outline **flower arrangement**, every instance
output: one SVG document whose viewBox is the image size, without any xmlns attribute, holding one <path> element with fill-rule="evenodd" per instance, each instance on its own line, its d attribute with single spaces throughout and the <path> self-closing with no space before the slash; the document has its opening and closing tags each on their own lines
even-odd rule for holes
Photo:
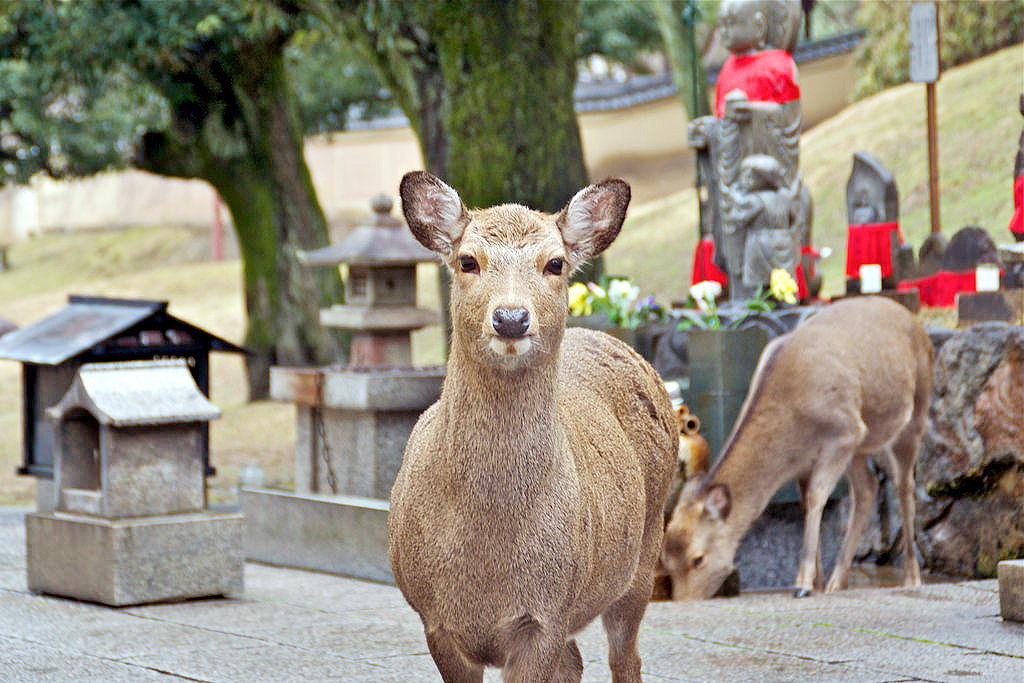
<svg viewBox="0 0 1024 683">
<path fill-rule="evenodd" d="M 660 320 L 664 317 L 664 309 L 656 303 L 653 296 L 640 298 L 639 289 L 627 279 L 614 278 L 609 280 L 602 286 L 592 282 L 572 284 L 569 288 L 569 307 L 571 316 L 605 315 L 613 326 L 634 329 L 644 323 Z"/>
<path fill-rule="evenodd" d="M 723 324 L 717 308 L 717 299 L 722 293 L 722 285 L 715 281 L 701 281 L 690 287 L 688 307 L 682 310 L 682 319 L 678 326 L 679 330 L 694 327 L 709 329 L 721 329 Z M 768 289 L 761 287 L 755 297 L 746 302 L 747 315 L 736 319 L 727 326 L 731 328 L 738 327 L 750 314 L 770 311 L 780 302 L 792 305 L 797 304 L 798 285 L 790 273 L 784 269 L 778 268 L 771 272 Z"/>
</svg>

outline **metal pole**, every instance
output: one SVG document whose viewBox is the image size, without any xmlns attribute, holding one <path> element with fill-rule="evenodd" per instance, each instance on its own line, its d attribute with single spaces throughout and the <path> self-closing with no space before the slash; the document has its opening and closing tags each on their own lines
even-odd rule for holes
<svg viewBox="0 0 1024 683">
<path fill-rule="evenodd" d="M 926 87 L 926 102 L 928 121 L 929 180 L 929 188 L 931 227 L 932 234 L 937 234 L 941 231 L 939 192 L 939 174 L 935 82 L 927 82 Z M 938 71 L 941 75 L 941 39 L 940 2 L 935 2 L 935 24 L 936 59 L 938 64 Z"/>
<path fill-rule="evenodd" d="M 941 231 L 939 193 L 939 173 L 935 88 L 935 82 L 927 82 L 926 89 L 927 126 L 929 173 L 929 189 L 931 233 L 936 234 Z"/>
</svg>

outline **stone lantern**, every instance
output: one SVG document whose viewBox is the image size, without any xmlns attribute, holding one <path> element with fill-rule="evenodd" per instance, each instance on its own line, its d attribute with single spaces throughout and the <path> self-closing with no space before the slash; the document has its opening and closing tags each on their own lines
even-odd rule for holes
<svg viewBox="0 0 1024 683">
<path fill-rule="evenodd" d="M 247 521 L 246 554 L 250 559 L 388 581 L 392 580 L 387 554 L 386 522 L 387 502 L 409 435 L 421 413 L 440 397 L 444 366 L 412 366 L 411 331 L 440 321 L 439 313 L 416 307 L 416 265 L 422 262 L 436 262 L 436 256 L 417 243 L 403 222 L 391 215 L 392 200 L 384 196 L 373 199 L 371 219 L 338 243 L 318 250 L 298 253 L 300 261 L 308 266 L 346 267 L 347 302 L 321 311 L 321 324 L 353 333 L 349 364 L 317 368 L 272 367 L 270 377 L 270 397 L 296 404 L 295 490 L 243 489 L 240 498 Z"/>
<path fill-rule="evenodd" d="M 390 197 L 380 194 L 371 201 L 373 215 L 368 224 L 358 227 L 339 243 L 318 250 L 298 253 L 299 262 L 312 266 L 347 266 L 346 303 L 321 311 L 321 323 L 325 326 L 348 330 L 353 333 L 349 364 L 353 366 L 374 365 L 410 365 L 412 361 L 410 331 L 438 322 L 438 313 L 416 307 L 416 263 L 436 261 L 436 257 L 415 240 L 403 222 L 391 215 L 393 203 Z"/>
</svg>

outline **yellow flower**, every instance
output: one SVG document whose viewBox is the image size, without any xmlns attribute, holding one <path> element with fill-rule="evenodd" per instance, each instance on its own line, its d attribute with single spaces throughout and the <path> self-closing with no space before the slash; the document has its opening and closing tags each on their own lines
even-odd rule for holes
<svg viewBox="0 0 1024 683">
<path fill-rule="evenodd" d="M 790 304 L 796 304 L 797 300 L 796 295 L 798 291 L 798 286 L 796 282 L 789 272 L 784 269 L 778 268 L 772 270 L 770 277 L 770 284 L 769 289 L 770 293 L 775 299 Z"/>
<path fill-rule="evenodd" d="M 588 315 L 593 312 L 593 305 L 589 296 L 590 292 L 587 286 L 579 282 L 575 282 L 569 287 L 568 294 L 569 306 L 571 315 L 575 316 Z"/>
</svg>

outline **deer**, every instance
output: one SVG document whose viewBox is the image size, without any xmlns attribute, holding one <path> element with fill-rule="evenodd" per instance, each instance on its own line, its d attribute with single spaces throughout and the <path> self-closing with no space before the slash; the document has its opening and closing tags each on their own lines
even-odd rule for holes
<svg viewBox="0 0 1024 683">
<path fill-rule="evenodd" d="M 761 353 L 748 393 L 720 456 L 711 469 L 687 482 L 666 527 L 662 563 L 671 580 L 673 600 L 710 598 L 732 570 L 735 554 L 745 532 L 764 510 L 777 490 L 788 481 L 796 479 L 804 508 L 802 547 L 793 593 L 795 597 L 808 597 L 814 590 L 832 592 L 847 588 L 854 555 L 877 493 L 878 481 L 870 466 L 871 458 L 891 472 L 903 518 L 903 579 L 906 586 L 919 586 L 922 578 L 914 544 L 915 493 L 914 470 L 933 389 L 933 347 L 920 321 L 901 305 L 881 296 L 848 298 L 827 306 L 790 332 L 772 340 Z M 820 552 L 821 517 L 830 493 L 844 472 L 849 483 L 851 510 L 833 571 L 824 584 Z"/>
<path fill-rule="evenodd" d="M 420 416 L 411 433 L 391 494 L 388 524 L 389 556 L 396 584 L 421 619 L 431 655 L 444 681 L 481 682 L 485 667 L 500 667 L 506 681 L 580 681 L 584 665 L 573 636 L 599 615 L 607 634 L 610 667 L 616 683 L 641 681 L 638 630 L 650 596 L 663 533 L 663 507 L 677 456 L 679 425 L 664 385 L 652 367 L 627 345 L 602 332 L 567 326 L 569 274 L 610 245 L 621 229 L 630 197 L 629 184 L 613 178 L 583 188 L 555 215 L 512 204 L 469 210 L 454 189 L 424 170 L 406 174 L 399 185 L 403 211 L 412 234 L 451 269 L 451 344 L 440 398 Z"/>
</svg>

